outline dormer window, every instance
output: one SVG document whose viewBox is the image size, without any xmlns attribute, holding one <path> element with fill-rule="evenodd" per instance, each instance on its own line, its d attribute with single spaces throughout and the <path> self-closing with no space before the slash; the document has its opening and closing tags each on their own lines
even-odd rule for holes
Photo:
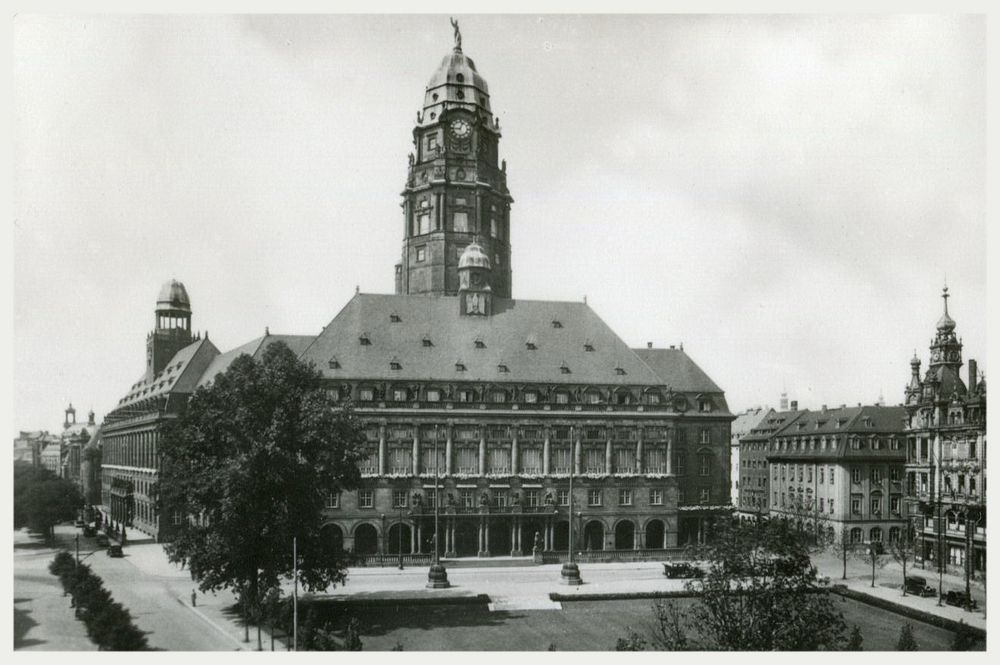
<svg viewBox="0 0 1000 665">
<path fill-rule="evenodd" d="M 563 324 L 558 320 L 553 320 L 552 323 L 552 327 L 558 329 L 559 329 L 563 328 Z"/>
<path fill-rule="evenodd" d="M 507 365 L 502 363 L 498 364 L 497 368 L 499 373 L 509 373 L 509 369 Z"/>
<path fill-rule="evenodd" d="M 425 335 L 422 339 L 422 343 L 423 347 L 432 347 L 433 343 L 429 335 Z"/>
<path fill-rule="evenodd" d="M 699 400 L 699 412 L 711 412 L 712 408 L 712 402 L 707 399 Z"/>
<path fill-rule="evenodd" d="M 370 335 L 366 332 L 359 335 L 359 341 L 360 345 L 365 346 L 371 345 Z"/>
<path fill-rule="evenodd" d="M 594 347 L 593 345 L 590 341 L 586 341 L 584 345 L 584 351 L 587 352 L 594 352 Z"/>
<path fill-rule="evenodd" d="M 523 394 L 524 402 L 531 404 L 537 403 L 538 399 L 538 393 L 534 391 L 527 391 Z"/>
<path fill-rule="evenodd" d="M 399 370 L 403 369 L 401 363 L 395 358 L 391 360 L 389 365 L 391 370 Z"/>
<path fill-rule="evenodd" d="M 623 376 L 627 374 L 626 370 L 619 366 L 615 368 L 615 371 L 616 375 Z"/>
<path fill-rule="evenodd" d="M 328 362 L 329 369 L 339 369 L 341 366 L 339 362 L 336 357 L 331 357 Z"/>
<path fill-rule="evenodd" d="M 569 374 L 572 372 L 571 371 L 568 365 L 567 365 L 564 361 L 560 367 L 560 372 L 563 374 Z"/>
<path fill-rule="evenodd" d="M 460 362 L 456 362 L 455 365 L 455 370 L 459 372 L 462 372 L 466 371 L 466 366 L 464 363 Z"/>
<path fill-rule="evenodd" d="M 474 342 L 474 345 L 476 349 L 485 349 L 486 347 L 485 342 L 481 339 L 483 338 L 476 338 Z"/>
<path fill-rule="evenodd" d="M 389 318 L 391 323 L 397 323 L 401 322 L 401 319 L 399 315 L 395 313 L 391 313 Z"/>
<path fill-rule="evenodd" d="M 536 341 L 534 336 L 531 336 L 526 339 L 525 345 L 527 350 L 537 350 L 537 346 Z"/>
</svg>

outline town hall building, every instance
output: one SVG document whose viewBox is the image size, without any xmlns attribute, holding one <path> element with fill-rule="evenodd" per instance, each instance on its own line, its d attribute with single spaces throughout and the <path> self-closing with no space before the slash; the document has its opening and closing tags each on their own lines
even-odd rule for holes
<svg viewBox="0 0 1000 665">
<path fill-rule="evenodd" d="M 414 144 L 403 194 L 402 256 L 395 268 L 395 294 L 357 293 L 317 336 L 266 336 L 289 344 L 296 354 L 319 369 L 332 402 L 352 405 L 366 426 L 367 441 L 360 488 L 328 497 L 324 530 L 330 544 L 365 556 L 432 551 L 434 501 L 439 500 L 441 552 L 448 557 L 530 554 L 535 543 L 547 552 L 567 551 L 571 518 L 576 550 L 637 555 L 705 540 L 715 519 L 729 516 L 730 411 L 723 392 L 681 348 L 630 348 L 586 303 L 515 299 L 512 292 L 511 203 L 504 161 L 499 158 L 500 125 L 491 110 L 488 84 L 463 49 L 456 29 L 456 43 L 429 80 L 413 132 Z M 141 446 L 156 436 L 134 436 L 153 429 L 199 385 L 207 385 L 243 347 L 221 355 L 208 340 L 190 337 L 190 305 L 185 291 L 179 334 L 188 341 L 151 366 L 105 423 L 105 440 Z M 104 477 L 108 497 L 139 484 L 114 480 L 135 472 L 116 464 Z M 168 538 L 163 519 L 143 508 L 141 530 Z M 139 482 L 153 482 L 156 469 L 143 467 Z M 115 459 L 146 459 L 115 448 Z M 569 514 L 570 473 L 574 476 L 573 515 Z"/>
</svg>

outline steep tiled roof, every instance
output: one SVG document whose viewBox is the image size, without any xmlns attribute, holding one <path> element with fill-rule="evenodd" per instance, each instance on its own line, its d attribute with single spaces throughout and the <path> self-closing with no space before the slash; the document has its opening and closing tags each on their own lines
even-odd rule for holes
<svg viewBox="0 0 1000 665">
<path fill-rule="evenodd" d="M 687 392 L 723 392 L 691 359 L 682 349 L 637 348 L 632 350 L 660 377 L 662 383 L 678 391 Z"/>
<path fill-rule="evenodd" d="M 495 299 L 491 317 L 460 316 L 457 296 L 410 296 L 358 294 L 339 312 L 301 357 L 316 364 L 326 377 L 383 380 L 459 380 L 505 382 L 584 383 L 631 385 L 667 385 L 678 391 L 721 391 L 682 353 L 673 355 L 655 370 L 623 342 L 586 303 Z"/>
<path fill-rule="evenodd" d="M 199 379 L 211 360 L 220 352 L 206 337 L 186 346 L 178 351 L 160 374 L 147 382 L 144 374 L 130 389 L 127 395 L 119 401 L 117 407 L 123 407 L 157 397 L 173 393 L 192 393 Z"/>
<path fill-rule="evenodd" d="M 226 371 L 235 359 L 244 354 L 249 355 L 255 359 L 259 359 L 267 347 L 278 341 L 285 343 L 296 356 L 301 356 L 307 347 L 315 340 L 315 336 L 291 335 L 274 335 L 268 334 L 224 353 L 215 356 L 199 380 L 197 386 L 201 387 L 208 384 L 219 374 Z"/>
<path fill-rule="evenodd" d="M 767 408 L 757 408 L 737 415 L 736 419 L 732 422 L 730 427 L 731 435 L 738 440 L 742 438 L 756 428 L 767 418 L 775 413 L 773 409 Z"/>
<path fill-rule="evenodd" d="M 814 438 L 835 435 L 837 440 L 837 448 L 824 450 L 819 447 L 791 450 L 771 451 L 768 456 L 781 457 L 877 457 L 905 458 L 905 450 L 901 444 L 895 451 L 891 449 L 886 440 L 880 449 L 868 445 L 869 438 L 876 438 L 880 435 L 903 434 L 903 422 L 906 412 L 903 407 L 874 406 L 860 406 L 830 409 L 823 411 L 803 411 L 799 417 L 787 423 L 771 435 L 775 438 L 790 437 Z M 849 439 L 860 438 L 863 443 L 862 448 L 854 449 L 849 446 Z"/>
</svg>

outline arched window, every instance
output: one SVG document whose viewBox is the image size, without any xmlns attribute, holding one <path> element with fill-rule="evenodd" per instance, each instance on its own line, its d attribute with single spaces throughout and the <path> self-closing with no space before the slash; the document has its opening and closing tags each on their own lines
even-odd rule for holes
<svg viewBox="0 0 1000 665">
<path fill-rule="evenodd" d="M 862 528 L 856 527 L 851 529 L 850 534 L 850 542 L 853 544 L 857 544 L 863 542 L 863 533 Z"/>
</svg>

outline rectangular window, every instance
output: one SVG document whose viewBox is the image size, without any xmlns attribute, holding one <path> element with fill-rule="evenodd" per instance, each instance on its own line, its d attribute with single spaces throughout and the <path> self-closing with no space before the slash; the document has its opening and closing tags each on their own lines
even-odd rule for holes
<svg viewBox="0 0 1000 665">
<path fill-rule="evenodd" d="M 568 490 L 561 489 L 557 491 L 558 503 L 561 506 L 569 506 L 569 494 Z"/>
<path fill-rule="evenodd" d="M 855 484 L 860 484 L 862 481 L 862 470 L 859 468 L 852 468 L 852 482 Z"/>
<path fill-rule="evenodd" d="M 890 496 L 890 509 L 893 514 L 899 514 L 901 509 L 901 496 L 897 495 Z"/>
<path fill-rule="evenodd" d="M 373 508 L 374 505 L 373 500 L 373 490 L 358 490 L 358 504 L 359 508 Z"/>
<path fill-rule="evenodd" d="M 404 475 L 411 474 L 413 469 L 412 464 L 412 449 L 409 447 L 395 447 L 389 449 L 389 463 L 390 473 L 397 475 Z"/>
<path fill-rule="evenodd" d="M 491 446 L 488 450 L 487 460 L 488 464 L 488 472 L 492 474 L 509 474 L 511 471 L 511 449 L 505 446 Z"/>
<path fill-rule="evenodd" d="M 590 447 L 585 450 L 585 473 L 605 473 L 605 452 L 603 448 Z"/>
<path fill-rule="evenodd" d="M 461 489 L 460 494 L 461 505 L 465 508 L 474 508 L 476 504 L 475 499 L 475 494 L 473 490 L 469 489 Z"/>
<path fill-rule="evenodd" d="M 710 503 L 710 488 L 700 488 L 699 499 L 701 503 Z"/>
<path fill-rule="evenodd" d="M 523 396 L 525 403 L 533 404 L 538 402 L 538 394 L 533 391 L 526 391 Z"/>
<path fill-rule="evenodd" d="M 882 511 L 882 499 L 881 495 L 870 496 L 870 507 L 872 515 L 880 515 Z"/>
<path fill-rule="evenodd" d="M 441 394 L 440 390 L 434 389 L 429 389 L 426 393 L 426 400 L 429 402 L 439 402 L 441 398 Z"/>
<path fill-rule="evenodd" d="M 881 468 L 875 467 L 871 467 L 871 480 L 872 484 L 880 484 L 882 481 L 882 472 Z"/>
<path fill-rule="evenodd" d="M 619 505 L 624 506 L 632 506 L 632 489 L 621 489 L 619 492 Z"/>
<path fill-rule="evenodd" d="M 828 470 L 829 484 L 832 485 L 834 484 L 835 473 L 834 472 L 834 467 L 830 466 Z"/>
<path fill-rule="evenodd" d="M 359 391 L 359 401 L 374 401 L 374 390 L 370 388 L 361 388 Z"/>
<path fill-rule="evenodd" d="M 393 508 L 403 508 L 407 507 L 407 492 L 404 490 L 394 490 L 392 494 L 392 498 L 393 502 L 392 504 Z"/>
<path fill-rule="evenodd" d="M 526 474 L 532 474 L 537 475 L 543 472 L 542 466 L 543 458 L 541 449 L 537 447 L 526 447 L 522 449 L 519 460 L 520 464 L 520 472 Z"/>
<path fill-rule="evenodd" d="M 666 473 L 666 450 L 661 446 L 655 446 L 650 444 L 644 451 L 645 459 L 644 469 L 646 473 Z"/>
<path fill-rule="evenodd" d="M 894 482 L 899 482 L 901 479 L 902 472 L 900 467 L 896 466 L 892 466 L 889 471 L 890 475 L 890 480 Z"/>
<path fill-rule="evenodd" d="M 588 492 L 588 506 L 602 506 L 602 491 L 598 489 L 589 489 Z"/>
<path fill-rule="evenodd" d="M 632 473 L 636 471 L 635 447 L 617 447 L 614 452 L 615 454 L 615 473 Z"/>
<path fill-rule="evenodd" d="M 829 507 L 829 511 L 832 515 L 834 512 L 834 499 L 830 498 L 828 502 Z"/>
<path fill-rule="evenodd" d="M 701 454 L 699 462 L 699 475 L 704 477 L 710 475 L 711 469 L 711 455 Z"/>
<path fill-rule="evenodd" d="M 686 451 L 677 451 L 675 454 L 675 464 L 674 466 L 676 475 L 686 475 Z"/>
<path fill-rule="evenodd" d="M 458 401 L 464 403 L 468 403 L 474 401 L 474 395 L 473 390 L 463 389 L 458 391 Z M 464 365 L 463 368 L 464 371 Z"/>
<path fill-rule="evenodd" d="M 861 497 L 852 496 L 851 501 L 851 510 L 852 514 L 857 515 L 861 515 Z"/>
<path fill-rule="evenodd" d="M 539 491 L 534 489 L 530 490 L 525 490 L 525 502 L 528 507 L 538 507 L 540 503 Z"/>
<path fill-rule="evenodd" d="M 416 248 L 416 262 L 424 262 L 426 259 L 426 248 L 422 246 Z"/>
<path fill-rule="evenodd" d="M 468 214 L 465 212 L 453 212 L 453 228 L 455 232 L 460 232 L 464 233 L 469 231 Z"/>
<path fill-rule="evenodd" d="M 564 405 L 569 403 L 569 397 L 568 393 L 564 392 L 555 392 L 555 398 L 556 404 Z"/>
<path fill-rule="evenodd" d="M 470 446 L 462 446 L 457 448 L 456 458 L 457 462 L 456 472 L 462 474 L 479 474 L 478 447 Z"/>
<path fill-rule="evenodd" d="M 497 508 L 505 508 L 508 504 L 508 494 L 506 490 L 499 489 L 493 491 L 492 500 L 493 498 L 493 506 Z"/>
<path fill-rule="evenodd" d="M 554 469 L 554 473 L 561 474 L 567 474 L 571 472 L 572 466 L 572 455 L 570 447 L 554 447 L 551 451 L 552 458 L 551 462 Z"/>
<path fill-rule="evenodd" d="M 650 496 L 649 500 L 651 505 L 656 506 L 663 506 L 663 494 L 662 490 L 656 489 L 650 489 Z"/>
<path fill-rule="evenodd" d="M 438 444 L 437 467 L 435 465 L 434 446 L 433 442 L 423 441 L 421 444 L 421 473 L 426 474 L 433 474 L 436 468 L 439 475 L 444 473 L 446 469 L 446 451 L 445 446 Z"/>
<path fill-rule="evenodd" d="M 378 473 L 378 450 L 376 446 L 370 446 L 365 449 L 363 457 L 359 465 L 359 469 L 362 474 L 373 475 Z"/>
<path fill-rule="evenodd" d="M 431 217 L 429 213 L 424 212 L 417 215 L 417 235 L 424 235 L 430 233 L 430 223 Z M 423 261 L 423 258 L 418 258 L 417 261 Z M 418 250 L 418 257 L 419 255 L 419 248 Z"/>
<path fill-rule="evenodd" d="M 407 390 L 404 388 L 397 388 L 392 390 L 392 400 L 398 402 L 402 402 L 407 400 Z"/>
</svg>

